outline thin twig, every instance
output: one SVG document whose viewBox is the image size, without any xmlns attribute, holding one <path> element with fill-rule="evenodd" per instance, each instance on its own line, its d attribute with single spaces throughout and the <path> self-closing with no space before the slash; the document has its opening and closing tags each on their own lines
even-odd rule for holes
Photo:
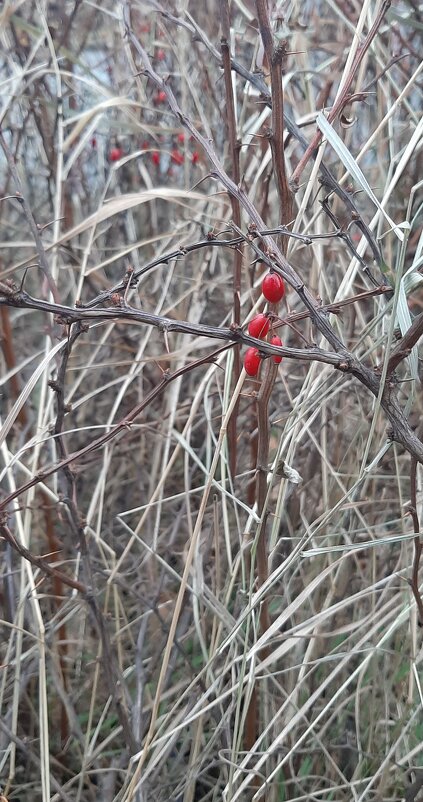
<svg viewBox="0 0 423 802">
<path fill-rule="evenodd" d="M 402 338 L 398 342 L 395 348 L 392 352 L 389 358 L 387 371 L 387 375 L 390 375 L 398 366 L 411 352 L 413 348 L 417 343 L 423 334 L 423 313 L 420 313 L 413 321 L 411 325 Z"/>
<path fill-rule="evenodd" d="M 43 574 L 47 575 L 59 580 L 65 585 L 79 592 L 85 597 L 88 591 L 86 585 L 70 577 L 61 570 L 50 565 L 44 557 L 38 556 L 33 554 L 16 539 L 4 521 L 0 523 L 0 531 L 3 537 L 16 552 L 22 557 L 41 570 Z M 4 508 L 2 503 L 0 509 Z"/>
<path fill-rule="evenodd" d="M 357 71 L 366 53 L 373 41 L 379 29 L 385 15 L 391 4 L 391 0 L 384 0 L 368 33 L 362 45 L 358 49 L 345 82 L 337 99 L 329 113 L 327 118 L 329 123 L 332 123 L 340 113 L 349 99 L 349 92 Z M 299 183 L 303 170 L 321 142 L 323 135 L 321 131 L 317 130 L 312 140 L 293 173 L 291 177 L 290 184 L 294 191 L 298 190 Z"/>
<path fill-rule="evenodd" d="M 14 157 L 7 143 L 3 133 L 0 128 L 0 140 L 8 165 L 11 174 L 16 187 L 16 198 L 21 205 L 33 236 L 41 269 L 44 274 L 52 296 L 56 303 L 60 303 L 60 298 L 59 293 L 47 260 L 39 229 L 35 221 L 31 208 L 26 200 L 19 174 L 16 168 Z"/>
<path fill-rule="evenodd" d="M 413 526 L 415 534 L 414 543 L 414 554 L 412 570 L 412 575 L 410 581 L 410 585 L 416 604 L 418 610 L 420 625 L 423 626 L 423 601 L 419 589 L 419 573 L 420 563 L 423 547 L 421 536 L 417 505 L 417 460 L 412 456 L 410 470 L 410 506 L 409 511 L 413 522 Z"/>
<path fill-rule="evenodd" d="M 224 347 L 213 353 L 179 369 L 172 374 L 165 373 L 160 381 L 141 402 L 134 407 L 123 419 L 107 432 L 82 448 L 69 454 L 58 462 L 43 469 L 19 488 L 6 496 L 0 503 L 0 514 L 6 509 L 10 502 L 31 488 L 44 481 L 67 466 L 87 455 L 94 452 L 114 439 L 120 434 L 129 430 L 131 425 L 145 408 L 167 387 L 170 382 L 199 366 L 212 362 L 220 352 L 229 346 Z"/>
<path fill-rule="evenodd" d="M 230 41 L 230 21 L 228 0 L 220 0 L 221 22 L 222 29 L 221 50 L 225 87 L 226 104 L 225 104 L 229 146 L 232 166 L 232 178 L 238 186 L 240 182 L 240 143 L 237 136 L 237 130 L 235 108 L 236 99 L 233 90 L 231 68 Z M 241 321 L 241 282 L 243 251 L 242 247 L 235 247 L 233 254 L 233 322 L 238 326 Z M 230 465 L 232 476 L 236 475 L 237 461 L 237 423 L 239 404 L 237 404 L 228 425 L 228 442 Z M 236 385 L 241 371 L 240 347 L 236 346 L 234 354 L 234 366 L 232 382 L 233 389 Z M 239 201 L 236 197 L 231 196 L 231 201 L 233 220 L 237 226 L 241 227 L 241 209 Z"/>
</svg>

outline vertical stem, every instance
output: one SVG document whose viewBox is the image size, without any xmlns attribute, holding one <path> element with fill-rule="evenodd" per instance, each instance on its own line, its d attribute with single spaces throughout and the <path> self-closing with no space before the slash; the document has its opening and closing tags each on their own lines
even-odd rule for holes
<svg viewBox="0 0 423 802">
<path fill-rule="evenodd" d="M 256 4 L 260 33 L 270 72 L 272 103 L 272 126 L 269 134 L 274 172 L 280 207 L 280 221 L 281 225 L 287 225 L 291 222 L 292 214 L 292 194 L 289 187 L 286 172 L 283 135 L 284 127 L 284 98 L 282 78 L 282 69 L 283 59 L 286 54 L 286 42 L 282 42 L 278 47 L 274 47 L 270 23 L 267 0 L 256 0 Z M 282 241 L 282 251 L 286 253 L 287 240 L 285 237 Z"/>
<path fill-rule="evenodd" d="M 231 66 L 230 41 L 230 20 L 228 0 L 220 0 L 221 22 L 222 27 L 221 50 L 226 100 L 226 120 L 231 161 L 231 169 L 229 173 L 236 185 L 240 185 L 240 143 L 237 137 L 237 131 L 235 107 L 235 100 L 233 90 Z M 241 278 L 243 251 L 242 247 L 234 249 L 233 272 L 233 321 L 235 325 L 240 325 L 240 306 Z M 237 430 L 238 405 L 237 403 L 228 427 L 228 439 L 230 468 L 233 478 L 236 474 L 237 454 Z M 241 209 L 239 199 L 231 196 L 231 201 L 233 220 L 237 227 L 241 228 Z M 240 348 L 237 344 L 234 354 L 234 373 L 233 382 L 235 387 L 241 371 Z"/>
<path fill-rule="evenodd" d="M 280 205 L 280 223 L 285 226 L 291 221 L 292 209 L 292 201 L 286 174 L 283 135 L 284 122 L 283 117 L 283 92 L 281 66 L 285 50 L 285 43 L 279 48 L 274 49 L 267 4 L 267 0 L 257 0 L 256 5 L 260 31 L 266 57 L 270 70 L 272 94 L 272 129 L 269 135 L 275 179 Z M 277 367 L 271 358 L 267 363 L 267 370 L 258 395 L 257 404 L 258 429 L 255 496 L 258 514 L 262 517 L 267 494 L 267 469 L 269 458 L 269 426 L 268 405 L 277 374 Z M 260 710 L 257 687 L 253 687 L 246 718 L 244 743 L 247 750 L 251 749 L 255 741 L 259 727 Z M 258 536 L 256 556 L 257 562 L 257 586 L 262 586 L 266 581 L 268 574 L 268 560 L 266 540 L 266 520 L 262 520 Z M 264 598 L 260 607 L 259 628 L 260 634 L 264 633 L 270 625 L 268 599 Z M 260 652 L 260 659 L 266 658 L 267 648 Z M 281 245 L 286 253 L 285 240 Z M 257 787 L 258 777 L 253 782 Z"/>
<path fill-rule="evenodd" d="M 411 508 L 410 510 L 415 534 L 414 543 L 414 556 L 412 570 L 412 576 L 410 582 L 410 586 L 417 606 L 420 624 L 423 625 L 423 602 L 419 590 L 419 576 L 420 560 L 423 548 L 423 545 L 421 541 L 419 519 L 417 508 L 417 461 L 415 457 L 411 457 L 410 480 L 410 498 Z"/>
<path fill-rule="evenodd" d="M 267 371 L 258 395 L 257 404 L 258 428 L 256 482 L 256 501 L 258 514 L 262 517 L 267 493 L 267 471 L 269 452 L 269 428 L 268 405 L 277 374 L 277 367 L 271 358 L 267 362 Z M 262 520 L 258 536 L 256 553 L 257 567 L 257 584 L 259 588 L 266 582 L 268 574 L 268 559 L 266 543 L 266 520 Z M 257 689 L 254 687 L 246 717 L 245 742 L 245 749 L 251 749 L 256 739 L 259 722 L 259 714 Z M 259 630 L 261 635 L 268 629 L 270 622 L 269 614 L 268 599 L 264 598 L 261 604 L 259 622 Z M 264 659 L 267 654 L 267 648 L 260 651 L 259 658 Z"/>
</svg>

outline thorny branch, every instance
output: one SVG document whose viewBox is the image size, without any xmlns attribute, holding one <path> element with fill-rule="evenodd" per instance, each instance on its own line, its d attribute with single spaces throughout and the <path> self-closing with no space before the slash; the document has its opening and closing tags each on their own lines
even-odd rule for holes
<svg viewBox="0 0 423 802">
<path fill-rule="evenodd" d="M 334 352 L 324 350 L 314 345 L 302 349 L 298 348 L 276 347 L 262 340 L 257 340 L 237 327 L 222 328 L 173 320 L 132 308 L 121 299 L 121 305 L 113 308 L 91 309 L 76 307 L 69 307 L 33 298 L 27 293 L 5 283 L 0 283 L 0 304 L 11 306 L 36 309 L 54 314 L 59 322 L 64 324 L 79 321 L 102 321 L 118 319 L 153 325 L 167 333 L 174 331 L 215 339 L 225 340 L 232 344 L 239 343 L 257 346 L 262 356 L 279 355 L 297 360 L 318 361 L 332 365 L 342 371 L 354 375 L 374 396 L 378 396 L 380 388 L 380 377 L 374 369 L 370 368 L 348 351 L 334 332 L 327 319 L 329 307 L 319 307 L 302 285 L 298 285 L 297 290 L 308 312 L 292 316 L 292 320 L 298 319 L 307 314 L 318 328 L 324 327 L 336 347 Z M 381 405 L 391 425 L 390 438 L 399 443 L 420 462 L 423 462 L 423 445 L 412 429 L 404 415 L 395 394 L 395 382 L 390 381 L 386 386 L 381 399 Z M 343 304 L 333 304 L 333 310 L 337 311 Z M 382 292 L 387 288 L 381 287 L 378 292 Z"/>
<path fill-rule="evenodd" d="M 272 106 L 272 127 L 269 133 L 274 173 L 279 200 L 281 223 L 286 225 L 291 222 L 292 212 L 292 197 L 287 178 L 284 148 L 284 93 L 282 79 L 282 63 L 286 53 L 286 45 L 283 41 L 279 46 L 274 46 L 270 23 L 267 0 L 257 0 L 256 4 L 260 33 L 267 62 L 267 67 L 270 71 Z"/>
<path fill-rule="evenodd" d="M 213 353 L 179 369 L 172 374 L 164 373 L 161 380 L 140 403 L 135 406 L 125 417 L 108 431 L 82 448 L 69 454 L 58 462 L 45 468 L 39 472 L 18 489 L 8 495 L 0 504 L 0 516 L 11 502 L 20 495 L 68 466 L 100 448 L 124 432 L 129 430 L 131 425 L 141 413 L 165 388 L 172 381 L 201 365 L 213 362 L 217 355 L 228 346 L 225 346 Z"/>
<path fill-rule="evenodd" d="M 189 118 L 182 112 L 170 87 L 153 69 L 150 58 L 132 31 L 130 26 L 128 4 L 124 4 L 124 21 L 126 34 L 143 63 L 143 72 L 160 90 L 165 92 L 171 110 L 178 120 L 200 144 L 206 153 L 213 168 L 212 174 L 223 184 L 229 194 L 238 198 L 240 204 L 253 224 L 257 229 L 264 228 L 264 223 L 251 200 L 243 189 L 235 184 L 223 168 L 214 148 L 213 143 L 205 138 L 197 129 Z M 285 257 L 271 237 L 264 237 L 263 241 L 265 252 L 271 262 L 273 269 L 295 290 L 306 307 L 315 326 L 341 357 L 348 359 L 349 353 L 340 339 L 319 309 L 318 304 L 297 273 Z"/>
<path fill-rule="evenodd" d="M 93 309 L 69 307 L 33 298 L 23 290 L 14 290 L 0 283 L 0 304 L 22 308 L 30 308 L 55 314 L 57 322 L 65 324 L 80 321 L 104 322 L 110 320 L 123 320 L 151 325 L 166 333 L 176 332 L 206 337 L 210 339 L 226 340 L 235 344 L 251 345 L 258 347 L 263 356 L 280 355 L 298 360 L 309 361 L 318 360 L 345 370 L 347 365 L 339 355 L 315 346 L 303 349 L 289 347 L 276 347 L 262 340 L 258 340 L 245 332 L 240 327 L 232 326 L 227 328 L 210 326 L 198 323 L 194 324 L 184 321 L 175 320 L 143 311 L 130 306 L 120 299 L 121 305 L 109 308 Z"/>
<path fill-rule="evenodd" d="M 362 218 L 351 194 L 342 188 L 325 165 L 321 163 L 319 168 L 322 185 L 337 195 L 349 213 L 351 218 L 366 239 L 372 251 L 374 258 L 379 266 L 382 262 L 382 257 L 380 249 L 374 236 Z M 191 31 L 194 38 L 199 39 L 219 64 L 221 64 L 221 58 L 219 52 L 210 41 L 191 15 L 187 12 L 189 23 L 184 19 L 170 15 L 159 3 L 154 2 L 155 7 L 163 17 L 171 19 L 175 25 L 179 25 Z M 272 104 L 271 92 L 260 74 L 251 72 L 234 59 L 231 59 L 232 70 L 242 77 L 258 90 L 267 106 L 271 108 Z M 303 151 L 307 150 L 309 143 L 299 127 L 284 110 L 284 123 L 289 133 L 300 146 Z"/>
<path fill-rule="evenodd" d="M 174 260 L 186 257 L 190 254 L 202 249 L 215 248 L 228 248 L 237 251 L 243 243 L 248 242 L 252 246 L 256 239 L 260 240 L 269 235 L 281 235 L 300 240 L 306 246 L 311 245 L 313 241 L 339 237 L 345 239 L 344 232 L 338 229 L 324 234 L 310 235 L 306 236 L 292 231 L 283 225 L 273 229 L 266 228 L 260 229 L 250 228 L 247 236 L 242 233 L 237 237 L 229 239 L 220 239 L 221 235 L 228 232 L 224 231 L 219 234 L 209 234 L 207 239 L 180 247 L 148 262 L 141 268 L 133 272 L 122 281 L 87 302 L 81 303 L 81 307 L 88 308 L 97 306 L 103 302 L 110 299 L 112 293 L 125 289 L 129 284 L 132 288 L 140 278 L 145 275 L 158 265 L 165 265 Z M 257 253 L 263 261 L 267 260 L 266 255 L 258 249 Z M 390 286 L 383 284 L 383 292 L 389 294 L 391 290 Z M 240 229 L 234 220 L 233 227 L 237 233 Z"/>
<path fill-rule="evenodd" d="M 297 293 L 310 315 L 311 320 L 317 329 L 327 340 L 340 358 L 339 365 L 353 374 L 373 395 L 378 396 L 380 388 L 380 379 L 375 371 L 364 364 L 350 353 L 338 336 L 319 306 L 297 273 L 269 235 L 263 238 L 265 252 L 271 263 L 273 268 Z M 257 229 L 265 228 L 264 223 L 248 196 L 240 186 L 236 186 L 224 170 L 211 142 L 202 136 L 191 121 L 182 111 L 171 88 L 153 68 L 149 56 L 131 29 L 128 3 L 124 3 L 123 14 L 125 33 L 139 57 L 143 66 L 145 76 L 166 94 L 170 109 L 179 121 L 203 148 L 213 168 L 213 173 L 231 195 L 237 197 L 244 211 Z M 384 389 L 381 400 L 381 405 L 391 425 L 390 437 L 404 446 L 419 462 L 423 462 L 423 444 L 412 430 L 402 411 L 395 395 L 393 386 L 387 385 Z M 376 31 L 375 26 L 380 14 L 370 33 L 374 36 Z M 386 2 L 382 7 L 384 14 Z"/>
</svg>

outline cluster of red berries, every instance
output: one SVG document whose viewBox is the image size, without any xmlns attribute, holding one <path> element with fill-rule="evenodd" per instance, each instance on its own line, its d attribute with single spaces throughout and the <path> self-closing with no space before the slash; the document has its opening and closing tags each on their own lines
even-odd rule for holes
<svg viewBox="0 0 423 802">
<path fill-rule="evenodd" d="M 108 154 L 108 160 L 114 163 L 120 160 L 124 156 L 124 152 L 122 148 L 118 146 L 110 147 Z M 171 160 L 174 164 L 181 165 L 184 163 L 185 157 L 183 153 L 177 147 L 171 150 Z M 151 161 L 156 166 L 160 166 L 161 157 L 160 152 L 155 150 L 151 154 Z M 199 155 L 198 151 L 193 151 L 191 155 L 191 160 L 193 164 L 197 164 L 199 160 Z M 92 143 L 92 147 L 96 148 L 96 142 L 93 137 Z M 147 149 L 149 143 L 143 143 L 143 149 Z M 179 142 L 183 141 L 178 137 Z"/>
<path fill-rule="evenodd" d="M 187 153 L 178 146 L 185 144 L 185 134 L 181 132 L 177 134 L 175 144 L 170 153 L 171 165 L 178 165 L 180 166 L 184 163 L 186 155 L 190 158 L 193 165 L 198 164 L 200 157 L 199 153 L 196 149 L 190 153 Z M 157 168 L 161 163 L 161 153 L 158 149 L 151 152 L 151 161 Z M 149 149 L 149 141 L 144 141 L 141 146 L 142 151 Z M 173 173 L 173 169 L 170 165 L 168 172 L 170 176 Z"/>
<path fill-rule="evenodd" d="M 273 303 L 278 303 L 283 297 L 285 293 L 285 286 L 282 278 L 277 273 L 268 273 L 264 278 L 262 284 L 262 293 L 268 302 Z M 270 328 L 270 323 L 269 319 L 266 315 L 261 313 L 255 316 L 250 322 L 248 326 L 248 334 L 259 339 L 263 339 L 268 335 Z M 247 375 L 254 377 L 258 373 L 261 361 L 259 350 L 253 346 L 247 349 L 244 359 L 244 367 Z M 274 335 L 270 339 L 270 344 L 279 347 L 283 345 L 280 336 Z M 280 364 L 282 361 L 282 356 L 273 355 L 274 364 Z"/>
</svg>

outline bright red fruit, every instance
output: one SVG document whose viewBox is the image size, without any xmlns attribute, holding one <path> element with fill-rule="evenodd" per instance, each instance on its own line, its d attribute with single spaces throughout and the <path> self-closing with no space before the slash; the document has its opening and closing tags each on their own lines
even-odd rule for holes
<svg viewBox="0 0 423 802">
<path fill-rule="evenodd" d="M 156 94 L 154 98 L 154 102 L 157 104 L 166 102 L 166 93 L 163 89 Z"/>
<path fill-rule="evenodd" d="M 247 374 L 252 377 L 257 375 L 260 365 L 260 358 L 259 351 L 255 348 L 251 347 L 246 350 L 244 361 L 244 367 Z"/>
<path fill-rule="evenodd" d="M 283 344 L 280 337 L 276 335 L 274 335 L 271 339 L 271 344 L 275 346 L 282 346 Z M 273 358 L 275 364 L 280 364 L 282 361 L 283 357 L 274 355 Z"/>
<path fill-rule="evenodd" d="M 153 151 L 151 155 L 151 158 L 154 165 L 158 166 L 160 163 L 160 153 L 157 151 Z"/>
<path fill-rule="evenodd" d="M 273 303 L 277 303 L 281 300 L 285 293 L 285 286 L 281 277 L 276 273 L 268 273 L 264 278 L 262 284 L 262 292 L 267 301 Z"/>
<path fill-rule="evenodd" d="M 270 327 L 270 320 L 263 314 L 259 314 L 253 318 L 248 325 L 248 333 L 252 336 L 258 338 L 264 338 L 269 331 Z"/>
<path fill-rule="evenodd" d="M 109 159 L 111 162 L 115 162 L 121 159 L 123 155 L 123 151 L 122 148 L 118 147 L 112 147 L 109 153 Z"/>
<path fill-rule="evenodd" d="M 180 132 L 177 137 L 178 142 L 182 144 L 184 143 L 185 139 L 185 134 L 182 132 Z"/>
<path fill-rule="evenodd" d="M 166 55 L 164 50 L 162 49 L 158 49 L 156 54 L 157 58 L 159 61 L 163 61 L 165 59 Z"/>
<path fill-rule="evenodd" d="M 183 164 L 184 160 L 184 156 L 181 152 L 176 149 L 175 149 L 171 151 L 171 160 L 175 163 L 180 165 Z"/>
<path fill-rule="evenodd" d="M 199 159 L 199 155 L 198 151 L 194 151 L 192 154 L 192 163 L 194 164 L 198 163 Z"/>
</svg>

